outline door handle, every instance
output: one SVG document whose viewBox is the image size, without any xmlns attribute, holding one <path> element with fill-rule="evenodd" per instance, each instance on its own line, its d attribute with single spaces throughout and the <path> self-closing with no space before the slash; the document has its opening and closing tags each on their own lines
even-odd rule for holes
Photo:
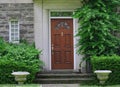
<svg viewBox="0 0 120 87">
<path fill-rule="evenodd" d="M 61 32 L 61 36 L 64 36 L 64 34 L 65 33 Z"/>
</svg>

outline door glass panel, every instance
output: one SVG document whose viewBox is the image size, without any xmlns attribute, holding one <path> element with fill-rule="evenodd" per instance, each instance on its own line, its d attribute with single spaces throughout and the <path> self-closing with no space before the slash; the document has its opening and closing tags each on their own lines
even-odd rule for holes
<svg viewBox="0 0 120 87">
<path fill-rule="evenodd" d="M 60 29 L 62 27 L 66 29 L 70 29 L 70 27 L 67 22 L 62 21 L 60 22 L 56 25 L 55 29 Z"/>
<path fill-rule="evenodd" d="M 51 17 L 72 17 L 73 13 L 74 12 L 51 12 Z"/>
</svg>

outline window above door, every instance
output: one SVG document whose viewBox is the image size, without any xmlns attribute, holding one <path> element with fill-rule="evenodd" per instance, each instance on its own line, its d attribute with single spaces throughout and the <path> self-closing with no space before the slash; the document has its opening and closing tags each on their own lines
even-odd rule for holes
<svg viewBox="0 0 120 87">
<path fill-rule="evenodd" d="M 72 17 L 73 13 L 72 11 L 51 11 L 50 13 L 50 17 Z"/>
</svg>

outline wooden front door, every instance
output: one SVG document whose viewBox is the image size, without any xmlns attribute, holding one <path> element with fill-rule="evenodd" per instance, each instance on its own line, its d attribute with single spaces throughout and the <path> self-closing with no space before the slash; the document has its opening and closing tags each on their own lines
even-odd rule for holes
<svg viewBox="0 0 120 87">
<path fill-rule="evenodd" d="M 74 62 L 73 57 L 73 19 L 51 19 L 51 52 L 52 60 L 51 58 L 52 62 L 52 69 L 73 69 Z"/>
</svg>

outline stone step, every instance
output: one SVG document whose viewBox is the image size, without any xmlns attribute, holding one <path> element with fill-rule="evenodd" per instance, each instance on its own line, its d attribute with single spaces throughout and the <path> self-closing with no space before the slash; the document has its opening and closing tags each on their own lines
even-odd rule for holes
<svg viewBox="0 0 120 87">
<path fill-rule="evenodd" d="M 35 83 L 46 84 L 71 84 L 85 82 L 89 82 L 93 80 L 93 78 L 46 78 L 48 79 L 44 78 L 39 79 L 41 78 L 39 78 L 35 80 Z"/>
<path fill-rule="evenodd" d="M 90 73 L 89 74 L 87 73 L 82 73 L 68 72 L 61 72 L 63 73 L 59 72 L 41 72 L 43 73 L 39 72 L 36 74 L 35 82 L 34 80 L 35 83 L 46 84 L 50 84 L 61 83 L 59 84 L 64 83 L 62 84 L 68 83 L 66 84 L 74 83 L 89 82 L 95 79 L 93 78 L 94 76 L 94 75 Z"/>
<path fill-rule="evenodd" d="M 69 78 L 73 77 L 80 78 L 88 78 L 93 76 L 93 74 L 78 74 L 74 73 L 68 74 L 54 74 L 50 73 L 52 74 L 37 74 L 36 77 L 39 78 L 51 78 L 60 77 L 58 78 L 62 77 L 61 78 L 65 77 Z"/>
</svg>

